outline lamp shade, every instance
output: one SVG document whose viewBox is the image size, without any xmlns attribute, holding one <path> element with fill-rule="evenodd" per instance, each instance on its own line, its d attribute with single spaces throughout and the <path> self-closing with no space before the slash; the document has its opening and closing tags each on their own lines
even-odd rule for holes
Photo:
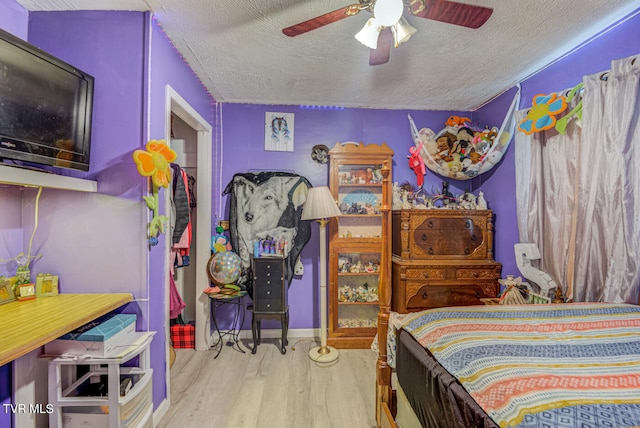
<svg viewBox="0 0 640 428">
<path fill-rule="evenodd" d="M 305 202 L 301 218 L 303 220 L 325 219 L 342 215 L 328 187 L 327 186 L 311 187 L 307 194 L 306 202 Z"/>
<path fill-rule="evenodd" d="M 354 36 L 358 41 L 371 49 L 376 49 L 378 40 L 379 34 L 383 27 L 378 23 L 374 17 L 370 17 L 366 22 L 362 29 Z"/>
<path fill-rule="evenodd" d="M 394 36 L 395 46 L 396 47 L 410 39 L 410 38 L 417 30 L 409 24 L 409 22 L 402 16 L 395 25 L 391 27 Z"/>
</svg>

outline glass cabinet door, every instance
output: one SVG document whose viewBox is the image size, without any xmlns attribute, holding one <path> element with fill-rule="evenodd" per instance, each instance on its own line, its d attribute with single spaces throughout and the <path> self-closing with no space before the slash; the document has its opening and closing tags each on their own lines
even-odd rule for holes
<svg viewBox="0 0 640 428">
<path fill-rule="evenodd" d="M 369 238 L 380 239 L 382 232 L 382 218 L 380 209 L 382 202 L 382 165 L 371 164 L 367 165 L 339 164 L 337 201 L 342 215 L 338 219 L 338 238 Z"/>
<path fill-rule="evenodd" d="M 350 252 L 339 252 L 337 259 L 337 274 L 338 278 L 337 285 L 337 299 L 338 305 L 337 328 L 371 328 L 377 326 L 378 302 L 378 290 L 380 267 L 380 253 Z"/>
</svg>

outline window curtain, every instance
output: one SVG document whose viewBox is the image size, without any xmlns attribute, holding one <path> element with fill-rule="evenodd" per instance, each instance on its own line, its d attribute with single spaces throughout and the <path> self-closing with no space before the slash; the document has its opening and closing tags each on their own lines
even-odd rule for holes
<svg viewBox="0 0 640 428">
<path fill-rule="evenodd" d="M 604 80 L 602 73 L 584 77 L 585 89 L 583 107 L 583 138 L 585 148 L 579 152 L 581 165 L 578 188 L 580 204 L 577 209 L 576 268 L 574 299 L 578 301 L 638 302 L 640 255 L 640 197 L 640 128 L 638 122 L 640 115 L 640 60 L 629 58 L 611 62 L 613 66 Z"/>
<path fill-rule="evenodd" d="M 612 62 L 612 68 L 608 73 L 585 76 L 584 81 L 582 129 L 576 119 L 571 120 L 565 134 L 550 130 L 529 135 L 518 132 L 515 139 L 517 210 L 520 242 L 534 242 L 539 245 L 542 258 L 540 268 L 548 273 L 562 287 L 566 298 L 576 301 L 600 301 L 638 303 L 640 264 L 640 214 L 635 210 L 640 201 L 640 129 L 640 60 L 627 58 Z M 526 111 L 518 111 L 516 117 L 521 121 L 526 115 Z"/>
<path fill-rule="evenodd" d="M 572 285 L 572 264 L 570 251 L 574 231 L 572 226 L 576 204 L 575 181 L 578 164 L 576 153 L 580 148 L 580 128 L 573 119 L 568 125 L 565 135 L 552 130 L 527 135 L 521 132 L 516 133 L 515 142 L 517 219 L 520 242 L 532 242 L 538 245 L 541 256 L 538 268 L 549 274 L 558 285 L 562 284 L 564 296 L 570 295 Z M 515 113 L 518 123 L 525 119 L 528 110 L 522 110 Z"/>
</svg>

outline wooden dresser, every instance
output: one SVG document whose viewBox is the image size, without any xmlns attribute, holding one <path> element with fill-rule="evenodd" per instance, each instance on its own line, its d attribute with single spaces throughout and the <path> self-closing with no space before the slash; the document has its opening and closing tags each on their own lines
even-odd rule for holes
<svg viewBox="0 0 640 428">
<path fill-rule="evenodd" d="M 493 257 L 493 212 L 489 210 L 438 210 L 401 210 L 392 212 L 392 310 L 401 313 L 413 312 L 425 309 L 450 306 L 480 305 L 484 303 L 479 299 L 496 297 L 498 292 L 501 264 L 496 262 Z"/>
</svg>

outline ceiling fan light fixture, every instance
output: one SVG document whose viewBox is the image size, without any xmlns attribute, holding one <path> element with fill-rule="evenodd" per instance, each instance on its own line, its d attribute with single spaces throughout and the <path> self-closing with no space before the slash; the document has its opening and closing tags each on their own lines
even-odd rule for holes
<svg viewBox="0 0 640 428">
<path fill-rule="evenodd" d="M 392 32 L 394 37 L 394 46 L 397 47 L 403 43 L 409 40 L 411 37 L 417 30 L 409 24 L 409 22 L 402 16 L 395 25 L 391 27 Z"/>
<path fill-rule="evenodd" d="M 385 27 L 390 27 L 397 23 L 402 16 L 404 8 L 403 1 L 401 0 L 376 0 L 373 9 L 374 16 L 378 21 L 379 24 Z"/>
<path fill-rule="evenodd" d="M 371 49 L 376 49 L 379 34 L 383 27 L 378 22 L 375 17 L 370 17 L 366 22 L 362 29 L 354 36 L 358 41 L 366 46 Z"/>
</svg>

